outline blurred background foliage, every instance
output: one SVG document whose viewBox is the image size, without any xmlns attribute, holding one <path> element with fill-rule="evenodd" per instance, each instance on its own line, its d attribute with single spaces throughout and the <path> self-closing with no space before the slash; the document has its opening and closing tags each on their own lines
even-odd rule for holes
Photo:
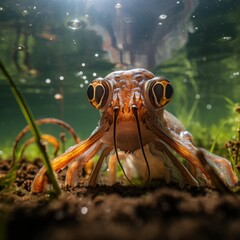
<svg viewBox="0 0 240 240">
<path fill-rule="evenodd" d="M 228 141 L 236 139 L 239 126 L 239 115 L 235 110 L 240 101 L 240 17 L 240 7 L 235 0 L 213 1 L 202 0 L 168 1 L 149 0 L 151 1 L 69 0 L 15 1 L 0 2 L 0 51 L 2 60 L 31 107 L 36 119 L 47 117 L 54 117 L 59 118 L 71 124 L 82 139 L 87 138 L 96 127 L 100 114 L 88 104 L 86 97 L 86 87 L 91 80 L 97 77 L 103 77 L 113 70 L 129 69 L 135 67 L 142 67 L 152 71 L 155 75 L 167 77 L 173 84 L 175 92 L 174 99 L 167 109 L 178 117 L 193 135 L 197 145 L 210 149 L 216 139 L 214 152 L 227 155 L 223 145 Z M 13 142 L 18 133 L 26 124 L 24 119 L 2 75 L 0 75 L 0 107 L 1 111 L 0 126 L 0 158 L 6 158 L 10 156 Z M 41 132 L 59 134 L 59 130 L 49 126 L 43 126 Z M 31 156 L 35 154 L 35 150 L 25 152 Z M 74 144 L 70 139 L 68 145 Z"/>
</svg>

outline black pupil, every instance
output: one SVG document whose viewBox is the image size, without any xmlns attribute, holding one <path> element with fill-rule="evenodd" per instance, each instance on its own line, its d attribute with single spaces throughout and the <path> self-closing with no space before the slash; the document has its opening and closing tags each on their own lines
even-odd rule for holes
<svg viewBox="0 0 240 240">
<path fill-rule="evenodd" d="M 163 95 L 163 91 L 164 91 L 162 84 L 158 83 L 153 87 L 153 89 L 154 93 L 157 99 L 157 102 L 160 103 L 162 99 Z"/>
<path fill-rule="evenodd" d="M 169 84 L 167 84 L 166 89 L 166 98 L 169 99 L 172 97 L 173 93 L 173 89 L 171 85 Z"/>
<path fill-rule="evenodd" d="M 102 85 L 98 85 L 96 88 L 95 99 L 95 101 L 99 104 L 103 96 L 104 92 L 103 86 Z"/>
<path fill-rule="evenodd" d="M 89 85 L 88 89 L 87 90 L 87 95 L 90 100 L 92 100 L 94 95 L 94 90 L 92 85 Z"/>
</svg>

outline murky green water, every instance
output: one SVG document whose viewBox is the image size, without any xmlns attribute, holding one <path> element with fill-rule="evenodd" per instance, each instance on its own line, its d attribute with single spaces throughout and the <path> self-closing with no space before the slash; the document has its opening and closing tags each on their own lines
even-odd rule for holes
<svg viewBox="0 0 240 240">
<path fill-rule="evenodd" d="M 8 1 L 0 2 L 0 57 L 24 95 L 37 119 L 47 117 L 60 118 L 71 124 L 82 138 L 87 138 L 96 126 L 99 118 L 99 113 L 91 107 L 86 98 L 86 87 L 91 80 L 97 77 L 104 76 L 114 70 L 138 67 L 146 68 L 155 74 L 164 76 L 171 80 L 175 88 L 175 97 L 173 101 L 167 108 L 179 117 L 191 130 L 193 123 L 198 122 L 204 127 L 213 125 L 218 126 L 222 119 L 226 119 L 230 115 L 224 96 L 235 102 L 240 102 L 240 2 L 235 0 L 160 0 L 76 0 Z M 8 146 L 11 147 L 15 137 L 26 123 L 5 79 L 0 74 L 0 154 L 4 155 Z M 52 132 L 51 127 L 47 127 L 43 132 Z"/>
</svg>

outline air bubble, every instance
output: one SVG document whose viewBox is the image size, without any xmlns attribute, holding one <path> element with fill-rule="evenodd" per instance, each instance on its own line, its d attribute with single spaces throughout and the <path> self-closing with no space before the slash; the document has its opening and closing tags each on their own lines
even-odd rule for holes
<svg viewBox="0 0 240 240">
<path fill-rule="evenodd" d="M 44 81 L 48 84 L 52 83 L 51 82 L 51 79 L 47 79 Z"/>
<path fill-rule="evenodd" d="M 95 57 L 99 57 L 99 54 L 97 53 L 94 54 Z"/>
<path fill-rule="evenodd" d="M 18 51 L 25 51 L 25 47 L 24 46 L 20 46 L 20 44 L 17 48 Z"/>
<path fill-rule="evenodd" d="M 77 19 L 72 19 L 74 20 L 70 20 L 67 24 L 68 27 L 73 30 L 84 29 L 87 25 L 84 21 Z"/>
<path fill-rule="evenodd" d="M 83 75 L 83 71 L 80 71 L 76 73 L 76 77 L 78 77 L 82 75 Z"/>
<path fill-rule="evenodd" d="M 63 81 L 61 80 L 64 80 L 64 76 L 61 76 L 60 75 L 59 80 Z"/>
<path fill-rule="evenodd" d="M 97 76 L 97 73 L 95 73 L 91 74 L 95 77 Z"/>
<path fill-rule="evenodd" d="M 23 10 L 22 13 L 23 16 L 27 16 L 29 13 L 27 10 Z"/>
<path fill-rule="evenodd" d="M 116 9 L 120 9 L 122 7 L 121 3 L 116 3 L 115 6 Z"/>
<path fill-rule="evenodd" d="M 79 86 L 81 87 L 79 88 L 83 88 L 84 86 L 85 85 L 81 83 Z"/>
<path fill-rule="evenodd" d="M 54 99 L 59 100 L 63 100 L 63 98 L 64 98 L 62 94 L 58 93 L 57 92 L 54 96 Z"/>
<path fill-rule="evenodd" d="M 163 20 L 167 19 L 168 16 L 165 14 L 161 14 L 160 16 L 159 14 L 159 19 Z"/>
<path fill-rule="evenodd" d="M 87 207 L 86 207 L 82 207 L 81 209 L 81 213 L 85 215 L 86 213 L 87 215 L 88 209 Z"/>
<path fill-rule="evenodd" d="M 196 94 L 195 97 L 197 100 L 200 99 L 200 94 Z"/>
<path fill-rule="evenodd" d="M 83 68 L 84 67 L 87 65 L 84 63 L 81 64 Z"/>
<path fill-rule="evenodd" d="M 20 78 L 19 82 L 24 84 L 25 83 L 27 82 L 25 78 Z"/>
<path fill-rule="evenodd" d="M 26 79 L 22 78 L 19 80 L 19 81 L 24 84 L 26 83 Z"/>
<path fill-rule="evenodd" d="M 87 80 L 85 80 L 84 83 L 87 84 L 90 82 Z"/>
<path fill-rule="evenodd" d="M 211 104 L 207 104 L 206 107 L 209 111 L 210 110 L 212 109 L 212 105 Z"/>
</svg>

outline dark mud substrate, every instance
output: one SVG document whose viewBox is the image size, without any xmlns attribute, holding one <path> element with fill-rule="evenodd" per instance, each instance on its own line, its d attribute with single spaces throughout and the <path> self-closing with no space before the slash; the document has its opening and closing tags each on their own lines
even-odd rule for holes
<svg viewBox="0 0 240 240">
<path fill-rule="evenodd" d="M 51 199 L 45 194 L 34 195 L 30 193 L 31 182 L 39 167 L 39 162 L 35 160 L 34 164 L 25 162 L 21 164 L 15 184 L 12 190 L 6 191 L 2 190 L 0 194 L 0 201 L 1 237 L 8 239 L 49 239 L 53 240 L 98 239 L 240 239 L 240 196 L 231 194 L 222 194 L 209 189 L 180 189 L 175 186 L 162 185 L 147 187 L 127 187 L 116 185 L 111 187 L 101 186 L 94 188 L 77 187 L 73 189 L 64 190 L 61 197 L 57 199 Z M 2 176 L 9 168 L 9 161 L 0 161 L 0 172 Z"/>
</svg>

